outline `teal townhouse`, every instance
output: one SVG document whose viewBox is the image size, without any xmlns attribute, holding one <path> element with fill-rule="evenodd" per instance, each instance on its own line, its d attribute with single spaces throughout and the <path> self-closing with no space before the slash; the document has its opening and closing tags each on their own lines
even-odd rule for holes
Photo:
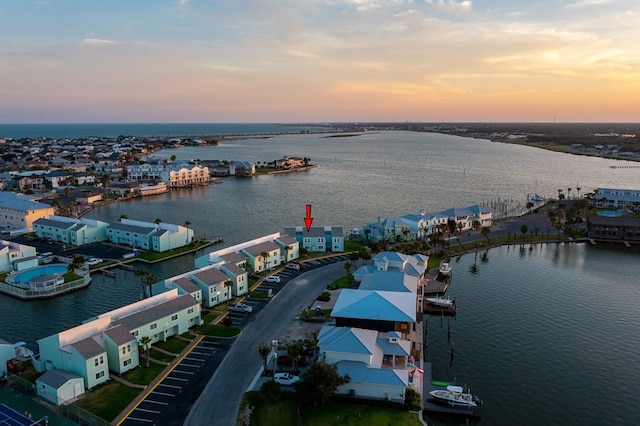
<svg viewBox="0 0 640 426">
<path fill-rule="evenodd" d="M 163 293 L 97 316 L 80 325 L 51 336 L 38 340 L 39 356 L 34 362 L 34 366 L 39 373 L 56 369 L 73 373 L 83 378 L 85 388 L 90 389 L 109 380 L 109 373 L 121 374 L 140 366 L 139 349 L 141 337 L 149 337 L 151 344 L 160 341 L 164 341 L 169 337 L 187 332 L 189 328 L 202 324 L 200 303 L 189 294 L 180 294 L 178 289 L 172 289 Z"/>
<path fill-rule="evenodd" d="M 285 227 L 285 233 L 295 238 L 306 251 L 311 252 L 330 252 L 337 253 L 344 252 L 344 237 L 343 228 L 339 226 L 311 226 L 308 231 L 305 227 L 300 226 L 298 227 Z"/>
<path fill-rule="evenodd" d="M 36 257 L 36 250 L 34 247 L 17 243 L 12 241 L 0 240 L 0 272 L 15 271 L 20 271 L 38 266 L 38 261 Z"/>
<path fill-rule="evenodd" d="M 210 253 L 195 260 L 195 264 L 196 268 L 201 268 L 208 265 L 215 265 L 222 269 L 225 264 L 230 268 L 232 263 L 246 271 L 260 272 L 278 267 L 288 262 L 299 258 L 300 254 L 300 246 L 297 240 L 286 234 L 274 233 Z"/>
<path fill-rule="evenodd" d="M 151 223 L 121 218 L 119 223 L 112 223 L 106 229 L 106 234 L 109 241 L 116 244 L 125 245 L 146 250 L 150 250 L 158 252 L 162 252 L 185 246 L 192 242 L 194 234 L 193 230 L 180 225 L 170 224 L 162 222 L 158 223 Z"/>
<path fill-rule="evenodd" d="M 33 229 L 37 236 L 41 238 L 47 238 L 57 242 L 78 246 L 107 240 L 106 230 L 109 225 L 108 223 L 97 220 L 85 218 L 71 218 L 62 216 L 52 215 L 47 218 L 41 218 L 35 221 L 33 225 Z"/>
</svg>

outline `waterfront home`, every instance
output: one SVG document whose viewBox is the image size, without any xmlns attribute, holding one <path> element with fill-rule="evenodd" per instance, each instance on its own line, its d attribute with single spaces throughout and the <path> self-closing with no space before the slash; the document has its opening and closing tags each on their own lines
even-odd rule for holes
<svg viewBox="0 0 640 426">
<path fill-rule="evenodd" d="M 4 240 L 0 240 L 0 272 L 12 271 L 20 271 L 38 266 L 38 261 L 36 257 L 36 250 L 34 247 L 17 243 L 12 241 Z"/>
<path fill-rule="evenodd" d="M 55 213 L 54 207 L 34 200 L 34 198 L 23 194 L 17 194 L 10 192 L 0 191 L 0 217 L 2 222 L 8 223 L 20 229 L 31 231 L 33 222 L 40 218 L 46 218 Z"/>
<path fill-rule="evenodd" d="M 249 289 L 248 275 L 246 271 L 238 266 L 233 261 L 228 261 L 213 265 L 210 265 L 169 278 L 164 281 L 164 288 L 178 288 L 189 294 L 197 300 L 203 303 L 204 307 L 212 307 L 225 302 L 236 296 L 241 296 L 247 294 Z"/>
<path fill-rule="evenodd" d="M 76 374 L 61 370 L 56 369 L 45 372 L 36 381 L 37 394 L 43 399 L 56 405 L 68 404 L 85 393 L 84 381 L 82 377 Z"/>
<path fill-rule="evenodd" d="M 133 248 L 139 248 L 158 252 L 162 252 L 185 246 L 191 243 L 193 239 L 193 230 L 180 225 L 170 224 L 162 222 L 156 223 L 145 222 L 121 218 L 119 223 L 112 223 L 106 229 L 106 234 L 109 241 L 113 243 L 127 245 Z"/>
<path fill-rule="evenodd" d="M 285 234 L 289 235 L 294 238 L 303 248 L 309 252 L 330 252 L 337 253 L 344 252 L 344 235 L 342 226 L 312 226 L 308 229 L 302 226 L 296 227 L 286 227 L 284 230 Z"/>
<path fill-rule="evenodd" d="M 196 185 L 203 185 L 210 182 L 209 168 L 205 166 L 194 165 L 184 161 L 178 161 L 171 163 L 147 163 L 127 165 L 127 176 L 131 181 L 152 180 L 165 182 L 169 187 L 173 188 L 186 187 Z"/>
<path fill-rule="evenodd" d="M 236 161 L 229 164 L 229 174 L 233 176 L 239 176 L 250 177 L 254 175 L 256 171 L 256 167 L 254 163 L 247 161 Z"/>
<path fill-rule="evenodd" d="M 33 223 L 33 229 L 37 236 L 41 238 L 45 238 L 66 244 L 77 246 L 108 240 L 106 231 L 109 225 L 108 223 L 97 220 L 85 218 L 71 218 L 62 216 L 52 215 L 47 218 L 40 218 Z"/>
<path fill-rule="evenodd" d="M 492 225 L 492 210 L 476 204 L 465 208 L 453 208 L 434 213 L 429 213 L 422 211 L 418 214 L 410 214 L 400 217 L 392 217 L 386 218 L 378 217 L 376 221 L 368 223 L 357 230 L 358 237 L 363 241 L 383 243 L 408 241 L 423 240 L 429 236 L 438 233 L 443 226 L 447 226 L 451 220 L 455 223 L 456 231 L 463 232 L 472 229 L 474 221 L 478 221 L 481 227 Z"/>
<path fill-rule="evenodd" d="M 82 376 L 85 388 L 90 389 L 108 380 L 109 371 L 120 374 L 139 366 L 139 351 L 140 339 L 145 336 L 150 337 L 152 342 L 165 341 L 168 337 L 184 333 L 190 328 L 202 324 L 200 303 L 188 294 L 179 294 L 178 289 L 172 289 L 140 301 L 100 315 L 78 326 L 38 340 L 39 356 L 33 363 L 38 373 L 58 368 Z"/>
<path fill-rule="evenodd" d="M 409 385 L 411 373 L 414 367 L 410 361 L 411 342 L 401 338 L 400 334 L 394 331 L 388 332 L 379 332 L 374 330 L 352 327 L 345 327 L 323 326 L 318 335 L 319 360 L 326 362 L 337 367 L 339 374 L 343 376 L 348 375 L 351 381 L 338 387 L 335 393 L 358 398 L 385 400 L 403 403 L 406 389 Z"/>
<path fill-rule="evenodd" d="M 608 217 L 596 215 L 587 217 L 587 237 L 595 241 L 619 242 L 640 244 L 640 218 L 624 216 L 620 217 Z"/>
<path fill-rule="evenodd" d="M 640 190 L 617 189 L 609 188 L 598 188 L 595 192 L 589 199 L 590 207 L 615 210 L 628 210 L 634 212 L 640 212 Z"/>
</svg>

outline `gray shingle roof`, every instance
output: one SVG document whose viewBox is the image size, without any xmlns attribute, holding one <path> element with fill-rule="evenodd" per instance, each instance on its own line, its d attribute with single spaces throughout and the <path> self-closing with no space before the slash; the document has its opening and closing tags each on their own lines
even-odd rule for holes
<svg viewBox="0 0 640 426">
<path fill-rule="evenodd" d="M 46 372 L 36 380 L 39 382 L 49 386 L 55 389 L 58 389 L 70 380 L 73 379 L 82 379 L 82 377 L 73 373 L 68 372 L 63 370 L 54 369 Z"/>
<path fill-rule="evenodd" d="M 219 270 L 215 268 L 211 268 L 206 270 L 193 274 L 193 276 L 207 285 L 212 285 L 222 283 L 230 278 L 225 274 Z"/>
<path fill-rule="evenodd" d="M 189 279 L 182 277 L 184 278 L 179 278 L 173 281 L 176 285 L 177 286 L 183 290 L 188 293 L 193 293 L 202 290 L 196 284 Z"/>
<path fill-rule="evenodd" d="M 71 345 L 83 358 L 88 359 L 92 358 L 101 354 L 106 353 L 105 349 L 92 337 L 86 338 L 71 344 Z"/>
<path fill-rule="evenodd" d="M 255 257 L 260 255 L 260 253 L 265 252 L 270 252 L 275 250 L 279 250 L 280 247 L 273 241 L 267 241 L 245 248 L 244 251 L 250 254 Z"/>
<path fill-rule="evenodd" d="M 72 228 L 76 224 L 72 222 L 54 220 L 50 219 L 42 218 L 40 218 L 33 222 L 35 224 L 43 226 L 50 226 L 55 228 L 68 229 Z"/>
<path fill-rule="evenodd" d="M 149 234 L 157 230 L 153 227 L 146 227 L 130 225 L 118 223 L 111 223 L 107 228 L 107 230 L 117 230 L 141 234 Z"/>
<path fill-rule="evenodd" d="M 248 259 L 247 255 L 241 252 L 230 252 L 232 253 L 228 253 L 221 256 L 220 257 L 227 262 L 239 263 L 244 262 Z"/>
<path fill-rule="evenodd" d="M 130 342 L 136 339 L 131 332 L 122 326 L 119 325 L 108 329 L 104 331 L 104 334 L 108 336 L 112 341 L 118 345 L 122 345 Z"/>
<path fill-rule="evenodd" d="M 124 317 L 111 323 L 114 325 L 122 324 L 127 330 L 132 330 L 161 319 L 193 306 L 196 306 L 200 303 L 188 294 L 178 296 L 178 297 Z"/>
</svg>

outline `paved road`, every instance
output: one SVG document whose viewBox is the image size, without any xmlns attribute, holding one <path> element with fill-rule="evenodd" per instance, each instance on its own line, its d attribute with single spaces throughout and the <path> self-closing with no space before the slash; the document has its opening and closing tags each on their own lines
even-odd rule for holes
<svg viewBox="0 0 640 426">
<path fill-rule="evenodd" d="M 257 343 L 268 342 L 281 336 L 288 323 L 301 311 L 311 305 L 326 286 L 344 274 L 343 262 L 339 261 L 300 275 L 288 283 L 257 315 L 251 326 L 244 328 L 242 334 L 237 339 L 197 400 L 190 411 L 184 423 L 186 426 L 235 425 L 240 403 L 244 394 L 262 365 L 262 361 L 255 347 Z"/>
</svg>

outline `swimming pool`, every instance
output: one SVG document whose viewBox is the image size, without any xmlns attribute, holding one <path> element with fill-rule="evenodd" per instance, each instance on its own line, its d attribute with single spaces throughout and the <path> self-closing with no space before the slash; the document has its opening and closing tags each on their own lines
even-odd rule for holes
<svg viewBox="0 0 640 426">
<path fill-rule="evenodd" d="M 623 216 L 627 213 L 626 212 L 625 210 L 604 210 L 597 213 L 598 215 L 608 217 L 618 217 Z"/>
<path fill-rule="evenodd" d="M 43 275 L 55 275 L 57 276 L 62 275 L 68 271 L 68 265 L 64 264 L 51 264 L 49 265 L 41 266 L 24 271 L 11 276 L 11 280 L 14 285 L 20 285 L 29 284 L 34 278 L 39 277 Z"/>
</svg>

